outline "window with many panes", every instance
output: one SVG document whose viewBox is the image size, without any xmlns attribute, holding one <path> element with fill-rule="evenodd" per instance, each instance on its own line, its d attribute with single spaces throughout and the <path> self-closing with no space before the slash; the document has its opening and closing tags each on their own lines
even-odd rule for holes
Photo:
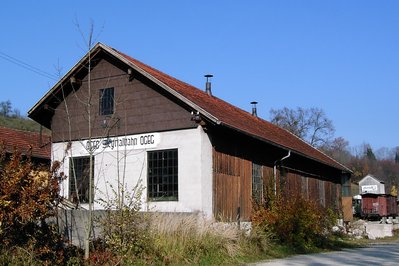
<svg viewBox="0 0 399 266">
<path fill-rule="evenodd" d="M 85 203 L 89 203 L 90 171 L 90 157 L 76 157 L 70 158 L 69 163 L 70 161 L 69 170 L 69 199 L 73 202 Z M 92 176 L 92 185 L 94 180 Z M 94 157 L 93 159 L 93 166 L 94 164 Z"/>
<path fill-rule="evenodd" d="M 150 151 L 147 153 L 148 159 L 148 199 L 154 201 L 178 201 L 178 153 L 177 149 L 171 149 L 169 150 Z"/>
<path fill-rule="evenodd" d="M 114 113 L 114 88 L 106 88 L 104 89 L 100 89 L 100 93 L 99 100 L 100 98 L 99 105 L 99 114 L 102 115 L 110 115 Z"/>
<path fill-rule="evenodd" d="M 263 181 L 262 166 L 258 164 L 254 163 L 252 165 L 252 196 L 253 200 L 257 203 L 261 203 L 263 196 Z"/>
</svg>

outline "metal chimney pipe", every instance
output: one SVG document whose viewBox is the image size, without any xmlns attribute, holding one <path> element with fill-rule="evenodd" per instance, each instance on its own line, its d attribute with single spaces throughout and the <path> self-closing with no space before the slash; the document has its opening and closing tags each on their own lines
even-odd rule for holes
<svg viewBox="0 0 399 266">
<path fill-rule="evenodd" d="M 251 102 L 252 106 L 252 115 L 256 117 L 258 117 L 257 114 L 257 106 L 255 106 L 259 103 L 255 101 L 253 101 Z"/>
<path fill-rule="evenodd" d="M 208 95 L 211 96 L 212 96 L 211 85 L 210 78 L 214 76 L 211 74 L 207 74 L 203 76 L 206 77 L 206 90 L 205 90 Z"/>
</svg>

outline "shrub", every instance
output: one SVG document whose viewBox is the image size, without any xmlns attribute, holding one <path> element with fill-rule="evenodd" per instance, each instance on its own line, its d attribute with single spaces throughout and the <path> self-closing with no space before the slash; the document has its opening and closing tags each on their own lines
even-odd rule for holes
<svg viewBox="0 0 399 266">
<path fill-rule="evenodd" d="M 315 247 L 322 247 L 326 239 L 329 235 L 336 219 L 332 211 L 325 209 L 315 202 L 304 198 L 299 195 L 298 196 L 289 198 L 277 197 L 271 206 L 266 207 L 262 206 L 256 206 L 252 218 L 253 226 L 272 233 L 276 240 L 292 247 L 298 251 L 308 251 Z"/>
<path fill-rule="evenodd" d="M 146 220 L 146 216 L 139 212 L 142 204 L 141 199 L 143 188 L 140 181 L 129 194 L 127 189 L 121 185 L 117 191 L 112 187 L 113 196 L 106 201 L 100 201 L 106 211 L 105 217 L 98 221 L 102 230 L 102 239 L 98 239 L 97 243 L 102 242 L 101 247 L 96 249 L 91 258 L 95 260 L 113 255 L 114 259 L 123 261 L 144 259 L 147 249 L 151 249 L 148 231 L 148 223 Z"/>
<path fill-rule="evenodd" d="M 0 249 L 0 265 L 17 266 L 23 266 L 40 265 L 41 261 L 36 258 L 34 253 L 32 252 L 19 247 L 16 247 L 5 250 L 6 249 Z"/>
<path fill-rule="evenodd" d="M 24 159 L 19 152 L 15 152 L 10 157 L 6 153 L 4 147 L 0 147 L 0 247 L 4 250 L 14 250 L 18 251 L 25 250 L 30 254 L 35 254 L 35 257 L 46 263 L 61 263 L 63 259 L 63 242 L 55 227 L 46 223 L 46 219 L 55 214 L 55 204 L 58 198 L 58 179 L 46 169 L 33 165 L 29 158 Z"/>
</svg>

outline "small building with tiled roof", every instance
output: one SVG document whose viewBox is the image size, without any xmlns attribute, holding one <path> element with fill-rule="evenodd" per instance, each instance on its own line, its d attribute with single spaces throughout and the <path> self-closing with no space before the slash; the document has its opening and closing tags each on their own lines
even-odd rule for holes
<svg viewBox="0 0 399 266">
<path fill-rule="evenodd" d="M 60 191 L 64 196 L 84 206 L 89 202 L 89 164 L 93 163 L 94 204 L 97 209 L 102 207 L 96 202 L 112 197 L 112 190 L 123 184 L 132 189 L 138 182 L 144 186 L 143 201 L 143 210 L 169 212 L 200 212 L 207 216 L 219 219 L 249 221 L 253 201 L 262 201 L 266 194 L 266 187 L 270 186 L 271 191 L 289 196 L 303 196 L 316 200 L 326 207 L 331 207 L 342 213 L 343 198 L 351 199 L 349 191 L 351 171 L 346 167 L 287 131 L 215 97 L 210 90 L 202 90 L 170 76 L 106 45 L 98 43 L 29 111 L 29 117 L 52 130 L 52 157 L 63 164 L 62 169 L 67 176 Z"/>
<path fill-rule="evenodd" d="M 11 128 L 0 127 L 0 145 L 5 149 L 6 153 L 11 154 L 16 151 L 20 152 L 23 156 L 29 156 L 34 163 L 50 165 L 51 157 L 51 141 L 50 136 L 36 132 L 25 131 Z"/>
</svg>

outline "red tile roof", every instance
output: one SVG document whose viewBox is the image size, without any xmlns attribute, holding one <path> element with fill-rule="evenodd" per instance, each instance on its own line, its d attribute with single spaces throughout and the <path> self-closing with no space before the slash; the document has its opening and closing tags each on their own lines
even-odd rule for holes
<svg viewBox="0 0 399 266">
<path fill-rule="evenodd" d="M 5 145 L 6 151 L 9 152 L 13 152 L 15 149 L 26 155 L 30 154 L 34 157 L 38 158 L 49 159 L 51 158 L 50 154 L 51 150 L 51 141 L 50 136 L 43 134 L 41 137 L 41 144 L 40 141 L 40 134 L 35 132 L 31 132 L 13 129 L 8 128 L 0 127 L 0 144 Z"/>
<path fill-rule="evenodd" d="M 143 63 L 123 53 L 111 48 L 114 51 L 156 79 L 206 111 L 214 117 L 218 119 L 220 123 L 224 125 L 267 142 L 293 151 L 303 156 L 308 157 L 323 163 L 345 171 L 350 171 L 348 168 L 333 159 L 310 145 L 293 134 L 267 121 L 257 117 L 214 96 L 210 96 L 206 92 L 166 74 Z"/>
</svg>

